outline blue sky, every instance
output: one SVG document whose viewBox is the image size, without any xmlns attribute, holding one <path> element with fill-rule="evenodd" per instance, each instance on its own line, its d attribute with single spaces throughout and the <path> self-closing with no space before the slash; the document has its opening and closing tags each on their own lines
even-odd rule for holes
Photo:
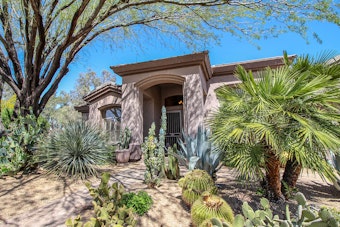
<svg viewBox="0 0 340 227">
<path fill-rule="evenodd" d="M 211 64 L 214 65 L 263 58 L 277 56 L 282 56 L 283 50 L 286 50 L 290 54 L 308 54 L 315 55 L 324 51 L 335 51 L 340 55 L 340 27 L 326 22 L 311 22 L 309 28 L 308 44 L 300 35 L 293 33 L 284 34 L 276 38 L 265 39 L 254 42 L 262 48 L 258 49 L 255 45 L 249 43 L 246 39 L 240 39 L 227 34 L 222 34 L 220 45 L 212 42 L 196 51 L 208 50 Z M 76 60 L 70 67 L 70 71 L 61 82 L 57 91 L 63 90 L 68 91 L 74 88 L 78 75 L 88 69 L 93 69 L 98 75 L 104 70 L 111 71 L 110 66 L 122 64 L 126 64 L 146 61 L 176 56 L 193 53 L 194 50 L 186 48 L 177 40 L 173 41 L 170 40 L 172 47 L 165 47 L 158 44 L 156 39 L 148 43 L 155 43 L 146 45 L 141 48 L 131 42 L 130 45 L 115 49 L 109 48 L 109 44 L 102 41 L 97 41 L 89 46 L 84 48 L 79 54 Z M 312 36 L 313 32 L 317 33 L 322 41 L 320 45 Z M 122 83 L 119 77 L 117 82 Z"/>
</svg>

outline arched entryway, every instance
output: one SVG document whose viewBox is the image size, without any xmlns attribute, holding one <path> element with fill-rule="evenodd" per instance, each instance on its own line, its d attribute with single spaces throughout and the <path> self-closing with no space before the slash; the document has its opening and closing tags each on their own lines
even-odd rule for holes
<svg viewBox="0 0 340 227">
<path fill-rule="evenodd" d="M 155 85 L 143 90 L 143 137 L 146 137 L 148 135 L 148 131 L 152 123 L 155 122 L 156 128 L 156 132 L 158 132 L 160 127 L 161 111 L 162 106 L 165 106 L 167 111 L 167 124 L 166 145 L 170 146 L 176 143 L 177 139 L 181 134 L 182 129 L 183 125 L 183 102 L 183 85 L 179 84 L 169 83 L 164 83 Z"/>
</svg>

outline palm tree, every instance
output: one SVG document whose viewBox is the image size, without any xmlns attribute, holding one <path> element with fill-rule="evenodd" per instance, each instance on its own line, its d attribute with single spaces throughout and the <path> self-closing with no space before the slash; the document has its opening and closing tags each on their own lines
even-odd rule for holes
<svg viewBox="0 0 340 227">
<path fill-rule="evenodd" d="M 241 176 L 247 178 L 262 178 L 267 192 L 267 196 L 273 199 L 283 199 L 281 183 L 280 178 L 280 165 L 285 163 L 286 167 L 283 179 L 287 188 L 294 187 L 302 168 L 309 168 L 317 172 L 324 177 L 333 178 L 332 167 L 324 160 L 328 150 L 338 151 L 340 146 L 340 116 L 338 110 L 340 99 L 339 80 L 340 68 L 333 65 L 310 63 L 299 58 L 292 64 L 287 61 L 287 65 L 276 69 L 268 69 L 255 75 L 239 66 L 236 71 L 236 77 L 242 82 L 235 87 L 222 87 L 216 91 L 221 105 L 209 121 L 213 132 L 213 140 L 226 151 L 225 155 L 228 163 L 236 168 Z M 266 173 L 261 172 L 263 166 Z"/>
</svg>

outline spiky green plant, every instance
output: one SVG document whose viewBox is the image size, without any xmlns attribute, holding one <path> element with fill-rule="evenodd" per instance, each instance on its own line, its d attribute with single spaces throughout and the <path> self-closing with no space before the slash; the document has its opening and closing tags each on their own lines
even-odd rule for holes
<svg viewBox="0 0 340 227">
<path fill-rule="evenodd" d="M 179 164 L 177 156 L 178 153 L 176 144 L 175 143 L 173 147 L 169 147 L 167 151 L 168 155 L 168 157 L 167 162 L 164 162 L 164 169 L 166 177 L 171 180 L 178 180 L 180 177 L 180 171 Z"/>
<path fill-rule="evenodd" d="M 194 226 L 198 226 L 203 223 L 206 219 L 210 219 L 214 217 L 223 219 L 229 223 L 233 223 L 234 219 L 234 215 L 232 210 L 228 203 L 220 197 L 216 195 L 212 195 L 212 194 L 208 192 L 204 192 L 201 197 L 194 202 L 191 208 L 191 214 L 192 222 Z"/>
<path fill-rule="evenodd" d="M 267 196 L 274 199 L 284 199 L 283 195 L 287 196 L 286 188 L 281 186 L 280 165 L 285 163 L 285 169 L 282 179 L 286 184 L 289 192 L 295 187 L 302 168 L 309 168 L 323 176 L 334 180 L 333 168 L 325 161 L 325 157 L 329 150 L 339 151 L 340 145 L 340 116 L 339 112 L 340 96 L 339 81 L 340 65 L 330 65 L 323 57 L 316 61 L 307 56 L 298 58 L 292 63 L 287 60 L 287 65 L 276 69 L 269 68 L 262 72 L 253 73 L 248 71 L 241 66 L 237 67 L 235 76 L 242 82 L 233 87 L 221 87 L 216 93 L 220 103 L 218 111 L 213 114 L 210 122 L 214 142 L 226 151 L 225 156 L 226 160 L 231 163 L 244 178 L 264 178 Z M 263 174 L 263 166 L 265 166 L 265 174 Z"/>
<path fill-rule="evenodd" d="M 184 177 L 179 180 L 179 185 L 182 189 L 182 198 L 185 203 L 189 206 L 190 206 L 200 197 L 203 192 L 207 191 L 213 194 L 217 194 L 217 189 L 213 180 L 207 172 L 203 170 L 196 169 L 188 173 Z"/>
<path fill-rule="evenodd" d="M 186 165 L 189 170 L 197 169 L 201 169 L 206 171 L 216 181 L 216 174 L 218 170 L 222 167 L 222 163 L 220 162 L 222 158 L 222 154 L 220 150 L 215 146 L 213 146 L 209 138 L 211 133 L 201 125 L 198 127 L 197 134 L 193 137 L 185 133 L 181 133 L 184 139 L 185 140 L 179 139 L 178 143 L 180 148 L 178 157 L 181 162 Z"/>
<path fill-rule="evenodd" d="M 89 176 L 96 175 L 96 166 L 105 163 L 109 155 L 110 150 L 107 145 L 105 136 L 95 127 L 84 122 L 69 122 L 64 128 L 59 131 L 52 133 L 45 143 L 41 144 L 39 148 L 38 158 L 41 163 L 42 167 L 52 173 L 59 175 L 65 175 L 75 177 L 79 177 L 83 179 L 87 178 Z"/>
<path fill-rule="evenodd" d="M 159 152 L 158 145 L 158 141 L 156 136 L 155 135 L 155 125 L 153 122 L 149 130 L 149 134 L 147 138 L 145 138 L 145 141 L 142 145 L 142 149 L 144 157 L 144 161 L 146 168 L 146 170 L 144 176 L 144 181 L 150 188 L 154 188 L 154 187 L 159 185 L 160 184 L 162 168 L 163 164 L 163 157 L 161 157 L 165 154 L 161 152 Z"/>
<path fill-rule="evenodd" d="M 231 227 L 232 225 L 224 220 L 219 218 L 213 217 L 215 218 L 207 219 L 200 224 L 199 227 Z"/>
<path fill-rule="evenodd" d="M 269 201 L 265 198 L 261 198 L 261 209 L 255 211 L 249 206 L 247 202 L 242 205 L 242 211 L 243 215 L 240 214 L 236 215 L 232 227 L 242 227 L 247 226 L 251 227 L 262 226 L 272 226 L 277 227 L 281 226 L 288 227 L 299 227 L 312 226 L 319 227 L 324 226 L 335 227 L 339 227 L 339 220 L 338 216 L 337 211 L 331 209 L 325 208 L 318 209 L 307 204 L 307 201 L 305 197 L 302 193 L 298 192 L 295 197 L 297 203 L 296 214 L 292 215 L 287 204 L 286 206 L 285 217 L 286 218 L 280 219 L 278 215 L 274 215 L 270 207 Z"/>
</svg>

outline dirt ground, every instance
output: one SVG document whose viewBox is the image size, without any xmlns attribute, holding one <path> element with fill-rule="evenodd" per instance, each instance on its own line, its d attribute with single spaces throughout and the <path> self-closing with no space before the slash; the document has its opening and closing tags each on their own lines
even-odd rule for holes
<svg viewBox="0 0 340 227">
<path fill-rule="evenodd" d="M 0 178 L 0 226 L 63 226 L 67 218 L 73 216 L 80 214 L 85 217 L 91 216 L 92 209 L 91 204 L 91 199 L 83 182 L 79 180 L 66 179 L 44 174 L 44 172 L 40 172 L 28 175 L 18 175 L 14 177 L 6 177 Z M 134 191 L 145 190 L 152 196 L 154 203 L 150 211 L 142 217 L 138 217 L 138 226 L 173 226 L 186 227 L 191 225 L 190 215 L 190 211 L 181 201 L 181 191 L 176 181 L 167 180 L 163 180 L 162 185 L 155 189 L 149 189 L 143 184 L 144 164 L 140 162 L 121 165 L 109 166 L 101 169 L 101 172 L 107 171 L 110 172 L 112 181 L 119 181 L 124 185 L 127 191 Z M 231 206 L 236 214 L 241 212 L 241 206 L 246 200 L 252 207 L 256 209 L 259 203 L 261 196 L 256 193 L 260 187 L 258 182 L 254 182 L 245 184 L 236 180 L 232 170 L 224 166 L 218 173 L 217 181 L 216 181 L 220 194 Z M 337 191 L 331 184 L 322 181 L 320 177 L 311 173 L 304 172 L 301 176 L 298 182 L 298 187 L 299 191 L 303 192 L 310 203 L 318 207 L 325 206 L 332 207 L 340 210 L 340 191 Z M 272 205 L 274 212 L 279 213 L 285 206 L 285 204 L 273 204 Z M 99 183 L 99 179 L 91 177 L 90 182 L 95 185 Z M 290 207 L 294 208 L 294 202 L 289 200 Z M 182 175 L 186 171 L 182 168 Z"/>
</svg>

